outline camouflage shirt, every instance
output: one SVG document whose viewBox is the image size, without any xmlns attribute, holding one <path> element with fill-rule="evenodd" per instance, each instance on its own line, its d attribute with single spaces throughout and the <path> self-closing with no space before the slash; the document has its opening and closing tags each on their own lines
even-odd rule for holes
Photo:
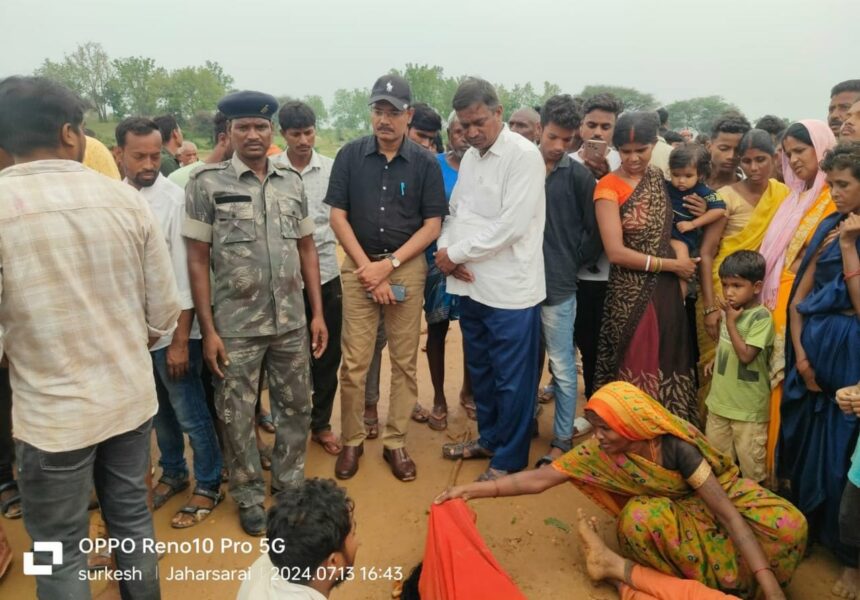
<svg viewBox="0 0 860 600">
<path fill-rule="evenodd" d="M 215 327 L 221 337 L 245 337 L 279 335 L 305 326 L 305 320 L 298 240 L 314 233 L 314 222 L 309 216 L 301 176 L 294 171 L 277 166 L 270 160 L 265 181 L 261 182 L 251 169 L 235 155 L 231 160 L 202 166 L 192 174 L 186 188 L 186 219 L 183 225 L 183 237 L 211 244 L 212 296 Z"/>
</svg>

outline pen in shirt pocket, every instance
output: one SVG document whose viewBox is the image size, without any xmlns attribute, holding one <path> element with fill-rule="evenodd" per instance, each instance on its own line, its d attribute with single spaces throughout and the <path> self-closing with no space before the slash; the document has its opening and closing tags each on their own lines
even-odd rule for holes
<svg viewBox="0 0 860 600">
<path fill-rule="evenodd" d="M 400 187 L 401 196 L 405 196 L 405 192 L 406 186 L 405 182 L 401 182 Z"/>
</svg>

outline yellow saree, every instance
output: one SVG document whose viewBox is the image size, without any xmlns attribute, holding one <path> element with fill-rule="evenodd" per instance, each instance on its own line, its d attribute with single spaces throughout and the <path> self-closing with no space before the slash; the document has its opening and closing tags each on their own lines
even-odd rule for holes
<svg viewBox="0 0 860 600">
<path fill-rule="evenodd" d="M 669 470 L 637 454 L 608 455 L 600 449 L 596 439 L 590 439 L 556 460 L 552 467 L 572 478 L 574 485 L 618 519 L 617 534 L 622 553 L 636 562 L 677 577 L 697 580 L 710 587 L 745 598 L 753 597 L 757 591 L 754 575 L 740 558 L 732 540 L 704 502 L 679 472 Z M 600 417 L 611 411 L 615 418 L 604 419 L 609 426 L 628 439 L 653 439 L 667 434 L 694 445 L 704 457 L 703 468 L 715 475 L 732 503 L 748 523 L 767 557 L 777 579 L 783 586 L 789 582 L 804 553 L 807 537 L 807 523 L 802 514 L 791 504 L 753 482 L 739 477 L 737 468 L 728 457 L 712 448 L 701 432 L 687 422 L 673 415 L 641 390 L 626 382 L 613 382 L 597 391 L 585 410 L 595 410 L 594 401 L 601 403 Z"/>
</svg>

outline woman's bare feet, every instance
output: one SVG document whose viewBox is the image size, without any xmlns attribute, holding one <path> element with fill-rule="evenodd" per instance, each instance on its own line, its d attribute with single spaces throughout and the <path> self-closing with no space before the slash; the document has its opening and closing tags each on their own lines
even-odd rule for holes
<svg viewBox="0 0 860 600">
<path fill-rule="evenodd" d="M 610 550 L 604 543 L 597 530 L 597 519 L 593 517 L 587 517 L 582 509 L 578 509 L 578 532 L 581 539 L 586 560 L 586 569 L 590 578 L 595 581 L 610 579 L 623 581 L 625 566 L 624 559 Z"/>
<path fill-rule="evenodd" d="M 841 578 L 835 583 L 831 591 L 834 596 L 848 600 L 853 600 L 858 597 L 858 584 L 860 584 L 860 569 L 847 567 L 843 569 Z"/>
</svg>

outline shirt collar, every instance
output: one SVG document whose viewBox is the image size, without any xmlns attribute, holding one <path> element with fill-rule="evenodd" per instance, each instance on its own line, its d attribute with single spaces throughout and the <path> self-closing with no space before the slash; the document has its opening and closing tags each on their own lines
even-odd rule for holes
<svg viewBox="0 0 860 600">
<path fill-rule="evenodd" d="M 322 164 L 318 153 L 313 149 L 311 159 L 307 166 L 302 170 L 300 170 L 291 163 L 286 150 L 276 157 L 282 160 L 280 161 L 291 169 L 302 175 L 314 170 L 322 168 Z"/>
<path fill-rule="evenodd" d="M 128 177 L 123 178 L 123 182 L 146 196 L 153 195 L 157 195 L 164 184 L 164 182 L 168 181 L 166 177 L 164 177 L 162 173 L 158 172 L 156 179 L 151 186 L 143 187 L 138 190 L 130 183 Z"/>
<path fill-rule="evenodd" d="M 503 156 L 504 150 L 508 143 L 508 136 L 513 135 L 519 135 L 510 131 L 508 126 L 505 122 L 502 129 L 493 144 L 484 155 L 485 156 L 491 153 L 497 156 Z"/>
<path fill-rule="evenodd" d="M 45 159 L 10 166 L 0 172 L 0 176 L 15 176 L 30 175 L 51 172 L 68 172 L 83 171 L 85 168 L 83 164 L 77 161 L 62 159 Z"/>
<path fill-rule="evenodd" d="M 240 179 L 247 172 L 253 173 L 252 169 L 242 161 L 235 152 L 230 160 L 232 166 L 236 174 L 237 179 Z M 274 162 L 270 157 L 267 161 L 267 176 L 276 175 L 281 175 L 280 170 L 275 166 Z"/>
<path fill-rule="evenodd" d="M 571 163 L 571 158 L 567 152 L 565 152 L 560 160 L 556 162 L 556 163 L 550 173 L 551 174 L 555 172 L 559 169 L 566 169 L 570 167 Z"/>
<path fill-rule="evenodd" d="M 413 149 L 408 138 L 404 136 L 402 141 L 394 158 L 401 157 L 405 160 L 409 161 Z M 378 142 L 375 135 L 370 135 L 368 142 L 365 146 L 365 156 L 373 154 L 382 154 L 378 149 Z"/>
</svg>

